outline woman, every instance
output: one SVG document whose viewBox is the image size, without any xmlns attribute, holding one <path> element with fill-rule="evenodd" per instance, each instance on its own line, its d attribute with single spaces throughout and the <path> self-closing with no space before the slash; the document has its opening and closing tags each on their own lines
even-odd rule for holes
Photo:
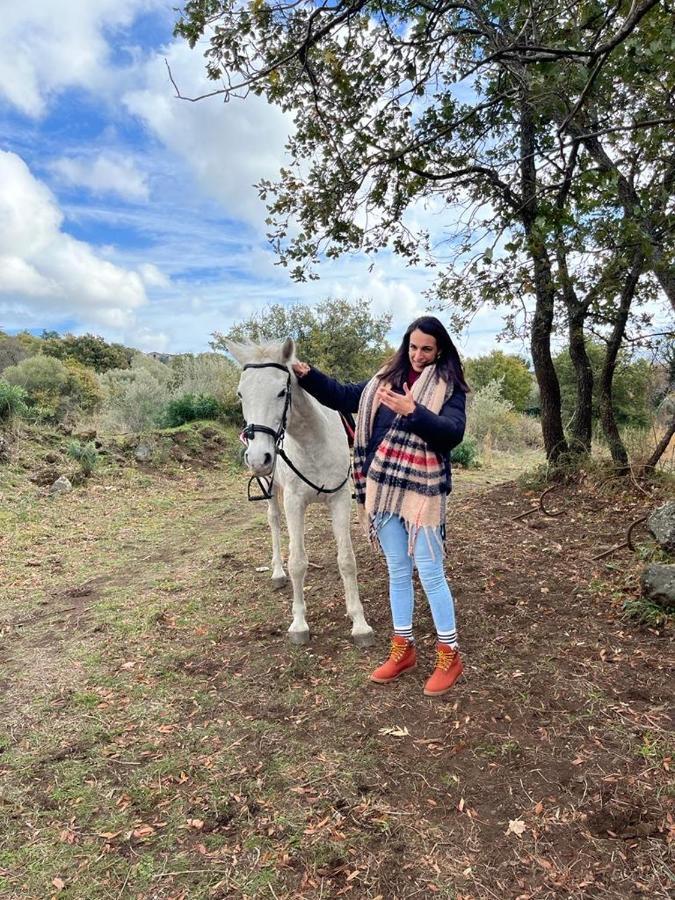
<svg viewBox="0 0 675 900">
<path fill-rule="evenodd" d="M 416 651 L 412 625 L 414 604 L 413 565 L 417 570 L 430 606 L 437 634 L 436 666 L 423 691 L 428 696 L 438 696 L 449 691 L 463 670 L 458 648 L 453 599 L 443 569 L 446 499 L 451 487 L 450 451 L 461 442 L 464 434 L 466 385 L 459 356 L 445 327 L 436 317 L 422 316 L 411 323 L 396 354 L 371 380 L 358 384 L 342 384 L 300 361 L 292 366 L 301 386 L 324 405 L 345 413 L 358 412 L 354 448 L 354 480 L 359 513 L 366 516 L 370 535 L 376 535 L 387 561 L 393 632 L 389 659 L 372 673 L 370 680 L 380 684 L 388 683 L 416 667 Z"/>
</svg>

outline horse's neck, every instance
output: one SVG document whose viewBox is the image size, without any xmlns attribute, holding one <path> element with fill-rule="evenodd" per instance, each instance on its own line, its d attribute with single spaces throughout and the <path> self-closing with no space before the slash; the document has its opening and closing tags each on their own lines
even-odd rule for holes
<svg viewBox="0 0 675 900">
<path fill-rule="evenodd" d="M 286 431 L 289 436 L 306 446 L 330 440 L 326 412 L 323 407 L 297 384 L 293 384 L 292 403 Z"/>
</svg>

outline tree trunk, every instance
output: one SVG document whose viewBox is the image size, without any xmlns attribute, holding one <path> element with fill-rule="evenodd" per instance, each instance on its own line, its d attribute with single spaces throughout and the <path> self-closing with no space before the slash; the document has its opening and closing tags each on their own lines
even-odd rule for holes
<svg viewBox="0 0 675 900">
<path fill-rule="evenodd" d="M 576 399 L 575 410 L 571 425 L 571 452 L 579 454 L 590 453 L 592 438 L 592 399 L 594 378 L 591 364 L 586 350 L 584 326 L 589 306 L 588 302 L 580 302 L 569 274 L 567 263 L 567 256 L 562 233 L 559 229 L 556 240 L 556 256 L 563 297 L 568 313 L 569 351 L 576 377 Z"/>
<path fill-rule="evenodd" d="M 592 403 L 594 378 L 591 363 L 586 350 L 584 330 L 584 322 L 587 310 L 578 307 L 569 313 L 569 351 L 576 376 L 576 388 L 577 394 L 575 411 L 571 426 L 571 450 L 576 453 L 590 453 L 592 440 Z"/>
<path fill-rule="evenodd" d="M 551 354 L 550 339 L 553 322 L 555 295 L 550 259 L 535 223 L 538 211 L 534 127 L 531 108 L 526 98 L 522 98 L 520 110 L 520 139 L 521 157 L 520 166 L 522 205 L 520 213 L 527 239 L 527 247 L 532 261 L 536 302 L 531 333 L 531 349 L 535 373 L 540 391 L 542 432 L 547 459 L 554 464 L 568 451 L 562 423 L 560 389 Z"/>
<path fill-rule="evenodd" d="M 620 302 L 612 332 L 610 336 L 600 377 L 600 394 L 599 401 L 601 422 L 613 462 L 622 471 L 627 470 L 629 464 L 628 455 L 619 432 L 614 413 L 612 394 L 612 383 L 618 354 L 624 336 L 629 310 L 644 262 L 643 252 L 637 250 L 634 255 L 631 269 L 627 276 L 621 295 Z"/>
<path fill-rule="evenodd" d="M 652 454 L 643 466 L 643 471 L 653 470 L 656 466 L 669 444 L 675 432 L 675 414 L 671 420 L 670 424 L 662 438 L 658 443 Z"/>
</svg>

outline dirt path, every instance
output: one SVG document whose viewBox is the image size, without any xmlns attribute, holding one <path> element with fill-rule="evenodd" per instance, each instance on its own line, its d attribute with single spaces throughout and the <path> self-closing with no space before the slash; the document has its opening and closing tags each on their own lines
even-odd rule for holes
<svg viewBox="0 0 675 900">
<path fill-rule="evenodd" d="M 671 753 L 672 646 L 670 633 L 638 626 L 621 616 L 621 601 L 635 589 L 636 561 L 625 550 L 595 563 L 589 557 L 622 540 L 624 528 L 655 501 L 635 490 L 565 488 L 549 498 L 557 519 L 536 514 L 514 522 L 534 498 L 512 484 L 470 488 L 460 475 L 449 521 L 449 576 L 456 595 L 466 676 L 449 698 L 432 701 L 421 696 L 426 665 L 432 661 L 431 623 L 423 601 L 417 614 L 422 666 L 413 676 L 380 690 L 366 676 L 386 648 L 388 621 L 384 564 L 369 548 L 357 543 L 363 601 L 378 633 L 378 646 L 364 654 L 352 648 L 325 514 L 315 509 L 308 524 L 308 620 L 314 636 L 309 650 L 287 646 L 290 594 L 269 590 L 269 550 L 263 509 L 244 501 L 241 478 L 215 471 L 170 476 L 124 470 L 53 502 L 22 494 L 4 505 L 0 551 L 4 571 L 0 597 L 0 716 L 0 897 L 155 898 L 260 897 L 448 898 L 667 897 L 672 886 Z"/>
</svg>

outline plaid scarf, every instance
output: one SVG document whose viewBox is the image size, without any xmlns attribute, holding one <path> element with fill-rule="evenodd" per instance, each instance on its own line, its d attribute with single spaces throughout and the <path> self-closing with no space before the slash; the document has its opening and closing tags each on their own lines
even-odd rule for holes
<svg viewBox="0 0 675 900">
<path fill-rule="evenodd" d="M 400 516 L 407 528 L 411 554 L 420 529 L 444 529 L 448 486 L 448 475 L 445 461 L 441 455 L 429 449 L 423 439 L 406 429 L 404 416 L 396 416 L 389 430 L 374 455 L 366 477 L 363 473 L 367 449 L 379 403 L 375 395 L 380 382 L 379 373 L 365 387 L 360 402 L 357 417 L 354 450 L 354 483 L 359 516 L 372 542 L 374 535 L 374 522 L 377 516 L 388 513 Z M 448 396 L 452 393 L 452 385 L 440 376 L 434 364 L 425 368 L 412 387 L 413 398 L 432 412 L 439 413 Z"/>
</svg>

